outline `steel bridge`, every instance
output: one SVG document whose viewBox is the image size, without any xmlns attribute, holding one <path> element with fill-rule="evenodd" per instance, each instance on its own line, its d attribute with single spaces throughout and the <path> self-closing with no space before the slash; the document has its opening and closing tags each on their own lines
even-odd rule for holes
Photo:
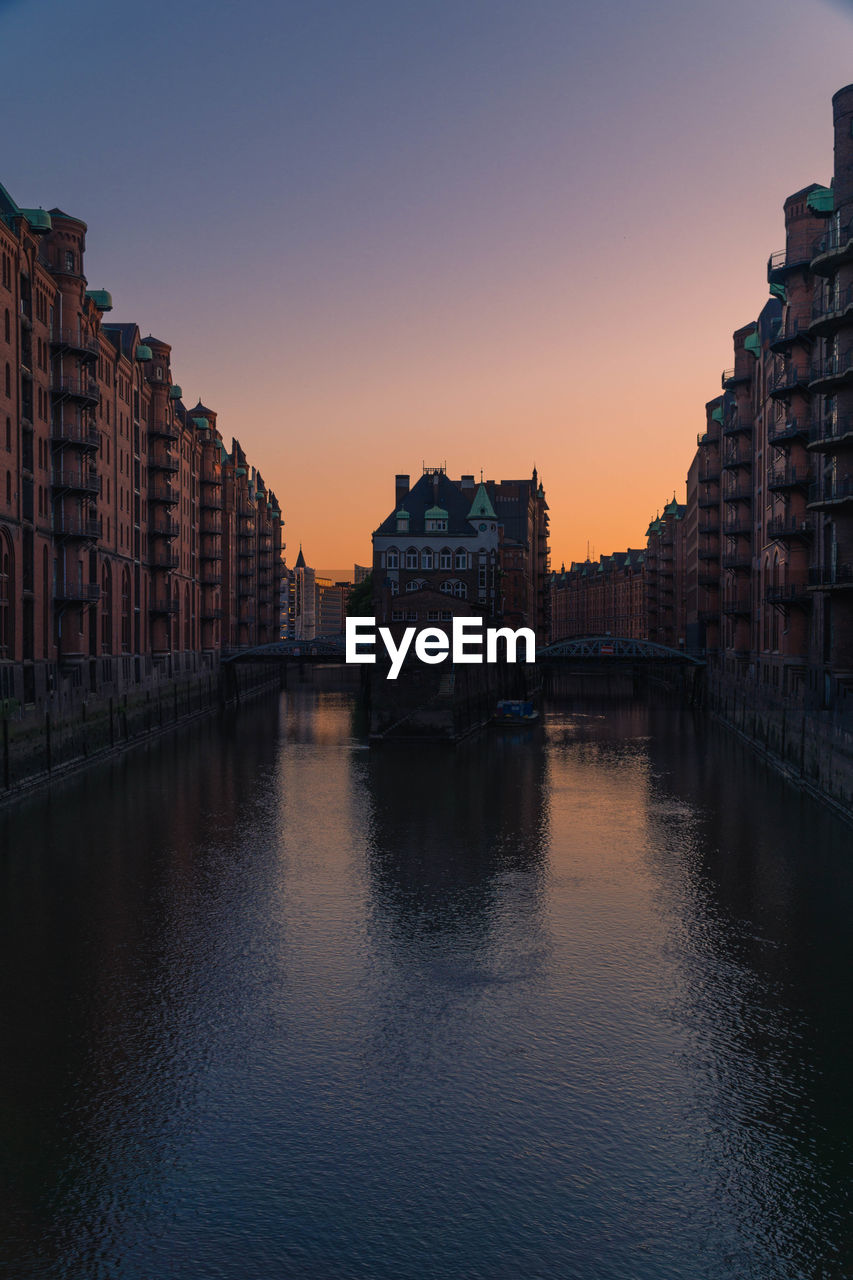
<svg viewBox="0 0 853 1280">
<path fill-rule="evenodd" d="M 605 662 L 624 660 L 660 663 L 680 662 L 701 666 L 705 666 L 705 659 L 703 655 L 669 647 L 652 641 L 607 635 L 602 636 L 574 638 L 556 641 L 537 651 L 537 661 L 598 660 Z"/>
<path fill-rule="evenodd" d="M 610 636 L 575 638 L 556 641 L 538 650 L 536 656 L 537 661 L 560 663 L 564 662 L 600 660 L 602 664 L 612 662 L 681 663 L 705 666 L 704 656 L 645 640 Z M 316 637 L 310 640 L 290 640 L 275 642 L 246 649 L 228 651 L 223 658 L 224 663 L 267 661 L 279 661 L 305 663 L 345 662 L 345 642 L 343 636 Z"/>
</svg>

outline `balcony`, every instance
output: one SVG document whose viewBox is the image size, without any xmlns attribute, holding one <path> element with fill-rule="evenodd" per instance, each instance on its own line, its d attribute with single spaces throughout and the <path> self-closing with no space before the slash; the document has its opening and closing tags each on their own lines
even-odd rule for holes
<svg viewBox="0 0 853 1280">
<path fill-rule="evenodd" d="M 752 432 L 753 428 L 753 419 L 745 414 L 738 413 L 730 417 L 724 424 L 722 430 L 724 436 L 733 436 L 739 434 L 747 434 Z"/>
<path fill-rule="evenodd" d="M 853 504 L 853 475 L 846 475 L 841 477 L 829 477 L 813 482 L 810 488 L 808 506 L 812 509 L 830 509 Z"/>
<path fill-rule="evenodd" d="M 789 273 L 795 270 L 807 270 L 812 260 L 814 244 L 810 242 L 798 248 L 792 248 L 774 252 L 769 257 L 767 267 L 767 281 L 771 284 L 777 284 L 784 283 Z"/>
<path fill-rule="evenodd" d="M 837 227 L 831 223 L 826 228 L 826 233 L 814 244 L 811 269 L 814 274 L 823 275 L 831 275 L 839 265 L 846 261 L 853 260 L 853 225 L 849 222 Z"/>
<path fill-rule="evenodd" d="M 813 421 L 811 426 L 809 448 L 814 451 L 835 452 L 841 448 L 853 447 L 853 415 L 835 415 L 827 418 L 822 421 Z"/>
<path fill-rule="evenodd" d="M 54 585 L 54 599 L 57 603 L 78 604 L 96 603 L 100 597 L 100 585 L 91 583 L 67 583 Z"/>
<path fill-rule="evenodd" d="M 833 566 L 817 567 L 809 570 L 808 579 L 810 588 L 820 590 L 848 590 L 853 589 L 853 566 L 846 564 Z"/>
<path fill-rule="evenodd" d="M 796 341 L 809 342 L 811 322 L 809 318 L 797 316 L 787 316 L 774 336 L 769 343 L 770 350 L 779 354 L 783 353 Z"/>
<path fill-rule="evenodd" d="M 786 398 L 799 389 L 804 389 L 809 383 L 811 375 L 807 365 L 786 361 L 770 375 L 768 382 L 768 391 L 771 396 L 778 398 Z"/>
<path fill-rule="evenodd" d="M 740 372 L 735 369 L 730 369 L 722 371 L 721 378 L 721 385 L 724 390 L 730 389 L 742 384 L 748 384 L 752 376 L 751 370 L 743 368 Z"/>
<path fill-rule="evenodd" d="M 700 494 L 697 499 L 697 504 L 700 509 L 718 508 L 720 501 L 719 493 L 711 495 L 705 494 Z"/>
<path fill-rule="evenodd" d="M 802 579 L 783 583 L 766 585 L 764 598 L 767 603 L 781 606 L 806 608 L 811 606 L 811 601 L 806 580 Z"/>
<path fill-rule="evenodd" d="M 808 543 L 812 538 L 814 533 L 813 521 L 808 517 L 804 516 L 796 517 L 789 516 L 781 518 L 771 519 L 767 525 L 767 538 L 785 543 L 794 542 Z"/>
<path fill-rule="evenodd" d="M 97 427 L 90 421 L 81 418 L 64 421 L 54 421 L 51 425 L 51 439 L 53 443 L 61 445 L 72 444 L 90 451 L 99 449 L 100 443 L 100 433 Z"/>
<path fill-rule="evenodd" d="M 753 485 L 751 480 L 747 479 L 735 484 L 729 484 L 722 495 L 725 502 L 748 501 L 752 501 L 753 491 Z"/>
<path fill-rule="evenodd" d="M 721 563 L 724 569 L 739 571 L 750 571 L 752 564 L 752 558 L 750 554 L 742 552 L 736 552 L 723 555 Z"/>
<path fill-rule="evenodd" d="M 52 475 L 52 484 L 54 489 L 66 492 L 77 492 L 85 494 L 96 495 L 101 492 L 101 478 L 93 468 L 87 467 L 76 467 L 61 465 L 54 467 Z"/>
<path fill-rule="evenodd" d="M 170 550 L 158 548 L 153 551 L 151 558 L 151 562 L 152 566 L 158 569 L 170 571 L 178 568 L 179 562 L 179 555 Z"/>
<path fill-rule="evenodd" d="M 153 536 L 171 539 L 177 537 L 180 531 L 180 526 L 176 520 L 162 516 L 155 520 L 151 528 L 151 532 Z"/>
<path fill-rule="evenodd" d="M 53 326 L 50 331 L 50 344 L 57 352 L 70 354 L 80 359 L 87 360 L 93 360 L 97 358 L 99 351 L 99 344 L 97 338 L 84 336 L 77 328 Z"/>
<path fill-rule="evenodd" d="M 223 482 L 221 476 L 213 474 L 203 475 L 200 481 L 202 485 L 214 487 L 220 490 Z"/>
<path fill-rule="evenodd" d="M 54 537 L 58 540 L 96 541 L 102 536 L 102 522 L 100 518 L 92 517 L 85 517 L 61 512 L 54 515 L 53 530 Z"/>
<path fill-rule="evenodd" d="M 697 433 L 697 446 L 708 446 L 719 442 L 719 435 L 715 433 L 715 435 L 708 431 Z"/>
<path fill-rule="evenodd" d="M 720 553 L 719 548 L 714 549 L 700 548 L 698 551 L 698 559 L 701 561 L 719 561 L 720 557 Z"/>
<path fill-rule="evenodd" d="M 60 374 L 51 382 L 51 393 L 57 400 L 73 400 L 92 405 L 99 403 L 100 393 L 97 381 L 91 378 L 67 377 Z"/>
<path fill-rule="evenodd" d="M 818 291 L 813 302 L 811 329 L 814 334 L 829 334 L 846 322 L 853 320 L 853 284 L 842 288 L 830 286 Z"/>
<path fill-rule="evenodd" d="M 200 516 L 200 531 L 203 535 L 218 536 L 222 534 L 222 520 L 220 511 L 213 511 L 208 508 L 202 508 Z"/>
<path fill-rule="evenodd" d="M 835 356 L 831 356 L 813 363 L 810 374 L 810 389 L 819 390 L 824 393 L 834 388 L 853 381 L 853 349 Z"/>
<path fill-rule="evenodd" d="M 218 586 L 221 582 L 221 571 L 214 562 L 210 562 L 205 559 L 200 569 L 200 579 L 202 584 L 206 586 Z"/>
<path fill-rule="evenodd" d="M 148 427 L 149 439 L 160 439 L 173 442 L 178 440 L 179 436 L 179 430 L 176 424 L 161 422 L 156 422 Z"/>
<path fill-rule="evenodd" d="M 722 462 L 722 470 L 729 470 L 748 467 L 752 467 L 752 451 L 749 449 L 729 449 L 726 454 Z"/>
<path fill-rule="evenodd" d="M 176 600 L 166 599 L 159 599 L 151 602 L 149 606 L 149 612 L 153 615 L 176 615 L 179 611 L 179 605 Z"/>
<path fill-rule="evenodd" d="M 750 592 L 744 592 L 742 593 L 729 593 L 724 596 L 721 606 L 723 612 L 730 615 L 749 615 L 752 611 L 752 604 Z"/>
<path fill-rule="evenodd" d="M 744 535 L 750 535 L 752 532 L 752 521 L 740 519 L 725 522 L 723 531 L 725 535 L 734 537 Z"/>
<path fill-rule="evenodd" d="M 772 492 L 778 492 L 797 489 L 807 489 L 811 483 L 812 475 L 810 467 L 788 465 L 780 467 L 769 467 L 767 474 L 767 489 Z"/>
<path fill-rule="evenodd" d="M 173 506 L 178 504 L 179 500 L 179 496 L 176 490 L 174 490 L 169 482 L 160 478 L 155 478 L 149 485 L 148 496 L 149 502 L 153 502 Z"/>
<path fill-rule="evenodd" d="M 783 446 L 801 439 L 806 439 L 809 434 L 809 429 L 806 423 L 800 421 L 795 417 L 787 421 L 775 422 L 768 427 L 767 436 L 768 444 L 772 446 Z"/>
<path fill-rule="evenodd" d="M 179 470 L 180 466 L 179 459 L 165 454 L 149 456 L 149 468 L 153 471 L 158 471 L 167 473 L 176 474 Z"/>
</svg>

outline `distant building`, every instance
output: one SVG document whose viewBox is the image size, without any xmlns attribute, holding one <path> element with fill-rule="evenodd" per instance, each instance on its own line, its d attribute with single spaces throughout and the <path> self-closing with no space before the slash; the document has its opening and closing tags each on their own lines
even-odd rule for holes
<svg viewBox="0 0 853 1280">
<path fill-rule="evenodd" d="M 441 467 L 427 468 L 412 488 L 408 474 L 396 476 L 395 509 L 373 534 L 374 607 L 380 622 L 446 623 L 454 614 L 475 615 L 533 628 L 541 642 L 548 636 L 550 597 L 548 589 L 547 502 L 535 471 L 530 481 L 475 482 L 472 474 L 453 482 Z"/>
<path fill-rule="evenodd" d="M 550 577 L 552 638 L 556 640 L 607 634 L 631 638 L 647 638 L 647 617 L 645 551 L 637 549 L 629 549 L 593 561 L 573 562 L 568 570 L 564 566 Z"/>
<path fill-rule="evenodd" d="M 293 570 L 292 586 L 293 606 L 293 639 L 312 640 L 317 633 L 316 626 L 316 579 L 315 570 L 307 566 L 301 546 Z"/>
</svg>

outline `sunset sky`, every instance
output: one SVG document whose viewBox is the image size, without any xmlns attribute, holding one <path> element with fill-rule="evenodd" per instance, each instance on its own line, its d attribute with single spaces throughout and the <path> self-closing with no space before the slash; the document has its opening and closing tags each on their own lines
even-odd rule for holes
<svg viewBox="0 0 853 1280">
<path fill-rule="evenodd" d="M 767 298 L 766 259 L 784 243 L 782 203 L 788 193 L 832 174 L 831 94 L 853 79 L 853 7 L 819 0 L 742 0 L 573 3 L 493 0 L 307 0 L 303 3 L 193 0 L 144 7 L 95 0 L 0 0 L 0 181 L 22 206 L 58 206 L 88 222 L 87 276 L 91 287 L 113 292 L 113 320 L 132 321 L 173 345 L 173 373 L 190 404 L 200 397 L 217 411 L 225 439 L 236 436 L 282 502 L 289 564 L 302 541 L 309 564 L 344 566 L 370 557 L 370 533 L 393 506 L 393 474 L 447 461 L 448 470 L 512 479 L 538 468 L 551 506 L 552 564 L 642 543 L 649 517 L 683 485 L 707 400 L 720 392 L 720 370 L 731 363 L 731 332 L 755 317 Z"/>
</svg>

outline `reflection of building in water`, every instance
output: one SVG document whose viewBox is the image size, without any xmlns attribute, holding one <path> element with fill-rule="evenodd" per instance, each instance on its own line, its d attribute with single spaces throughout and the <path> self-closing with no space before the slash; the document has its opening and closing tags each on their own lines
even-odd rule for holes
<svg viewBox="0 0 853 1280">
<path fill-rule="evenodd" d="M 548 843 L 547 761 L 541 736 L 526 730 L 504 731 L 466 743 L 452 753 L 443 748 L 373 751 L 365 777 L 372 809 L 369 869 L 375 889 L 375 900 L 394 928 L 410 935 L 456 935 L 469 946 L 474 939 L 500 946 L 502 925 L 518 913 L 533 909 L 539 898 L 540 880 Z M 509 883 L 504 878 L 508 872 L 523 873 Z"/>
</svg>

